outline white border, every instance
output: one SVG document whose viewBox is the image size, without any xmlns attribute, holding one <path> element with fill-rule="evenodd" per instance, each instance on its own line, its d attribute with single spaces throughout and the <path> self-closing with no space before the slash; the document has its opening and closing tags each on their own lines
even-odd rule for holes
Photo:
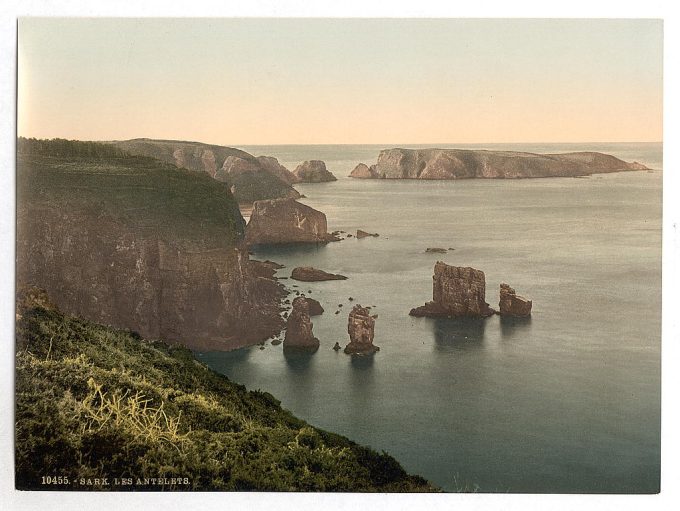
<svg viewBox="0 0 680 511">
<path fill-rule="evenodd" d="M 367 0 L 331 1 L 292 0 L 286 1 L 262 0 L 240 1 L 194 0 L 190 2 L 140 0 L 128 3 L 99 0 L 62 0 L 58 3 L 47 0 L 4 0 L 0 5 L 0 60 L 3 72 L 0 78 L 0 155 L 2 182 L 0 188 L 0 333 L 0 396 L 2 407 L 0 417 L 0 507 L 19 510 L 42 508 L 71 510 L 85 506 L 89 509 L 154 509 L 162 507 L 168 511 L 191 508 L 206 509 L 249 510 L 290 508 L 297 510 L 374 508 L 400 511 L 431 508 L 527 510 L 616 509 L 622 511 L 644 509 L 677 509 L 679 505 L 677 486 L 680 482 L 678 436 L 679 430 L 677 396 L 680 329 L 676 310 L 680 285 L 677 263 L 680 259 L 678 200 L 678 176 L 680 168 L 677 151 L 678 132 L 677 117 L 680 107 L 677 100 L 680 26 L 672 1 L 616 1 L 574 0 L 567 2 L 480 0 L 459 5 L 452 2 L 428 0 L 393 0 L 389 2 Z M 663 18 L 665 36 L 664 77 L 664 143 L 663 298 L 662 493 L 656 496 L 538 495 L 375 495 L 186 493 L 178 494 L 138 493 L 131 494 L 19 492 L 13 491 L 12 402 L 13 391 L 14 174 L 16 42 L 16 20 L 17 16 L 90 16 L 163 17 L 184 16 L 200 17 L 263 16 L 309 17 L 536 17 Z"/>
</svg>

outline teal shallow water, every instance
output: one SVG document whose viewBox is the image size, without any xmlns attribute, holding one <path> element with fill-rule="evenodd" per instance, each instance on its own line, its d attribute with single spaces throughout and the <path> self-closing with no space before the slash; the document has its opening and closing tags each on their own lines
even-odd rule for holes
<svg viewBox="0 0 680 511">
<path fill-rule="evenodd" d="M 282 405 L 311 423 L 394 455 L 408 471 L 418 473 L 449 491 L 467 484 L 482 491 L 539 492 L 655 492 L 659 483 L 661 279 L 661 172 L 632 172 L 573 179 L 422 181 L 356 181 L 345 177 L 359 161 L 374 163 L 380 146 L 278 146 L 246 148 L 250 153 L 277 156 L 289 169 L 305 159 L 322 159 L 340 180 L 333 183 L 296 185 L 309 205 L 326 212 L 331 230 L 379 232 L 380 238 L 353 239 L 318 247 L 257 249 L 255 258 L 271 259 L 286 265 L 277 275 L 287 277 L 294 266 L 309 265 L 349 276 L 348 280 L 313 283 L 283 282 L 319 300 L 327 312 L 313 319 L 315 335 L 322 341 L 320 350 L 312 356 L 284 356 L 281 345 L 247 348 L 228 353 L 199 353 L 201 360 L 249 388 L 266 390 L 282 401 Z M 437 320 L 408 317 L 409 309 L 431 299 L 431 272 L 436 261 L 479 268 L 486 273 L 488 303 L 497 306 L 499 283 L 507 282 L 535 302 L 531 320 Z M 347 314 L 353 303 L 376 306 L 375 344 L 382 348 L 373 358 L 354 358 L 331 350 L 336 341 L 347 344 Z M 598 150 L 661 169 L 661 144 L 492 146 L 483 147 L 547 152 Z M 424 253 L 426 247 L 455 248 L 444 255 Z"/>
</svg>

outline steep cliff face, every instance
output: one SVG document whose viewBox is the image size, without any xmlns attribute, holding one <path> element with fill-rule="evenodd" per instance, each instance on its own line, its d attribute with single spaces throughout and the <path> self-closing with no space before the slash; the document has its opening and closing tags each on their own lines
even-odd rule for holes
<svg viewBox="0 0 680 511">
<path fill-rule="evenodd" d="M 336 177 L 329 171 L 328 171 L 324 162 L 320 160 L 309 160 L 311 161 L 306 161 L 297 166 L 293 173 L 300 182 L 314 183 L 336 181 Z"/>
<path fill-rule="evenodd" d="M 299 193 L 290 185 L 298 180 L 274 158 L 264 156 L 256 157 L 244 151 L 233 148 L 195 142 L 143 139 L 132 139 L 134 140 L 112 142 L 112 144 L 130 154 L 152 157 L 181 168 L 208 173 L 212 177 L 227 184 L 234 189 L 236 198 L 239 203 L 249 203 L 255 200 L 288 197 L 299 198 Z"/>
<path fill-rule="evenodd" d="M 369 167 L 361 163 L 351 172 L 350 177 L 369 179 L 440 179 L 494 178 L 569 177 L 601 173 L 637 170 L 646 170 L 645 166 L 636 162 L 628 163 L 613 156 L 594 152 L 580 152 L 560 154 L 539 154 L 523 152 L 449 149 L 425 149 L 415 150 L 396 148 L 381 151 L 376 164 Z"/>
<path fill-rule="evenodd" d="M 243 220 L 226 186 L 209 178 L 146 158 L 135 157 L 115 159 L 65 158 L 19 155 L 17 177 L 17 280 L 20 285 L 36 285 L 45 289 L 63 311 L 120 328 L 128 328 L 148 337 L 184 342 L 192 348 L 225 350 L 255 342 L 268 337 L 282 328 L 279 304 L 284 290 L 274 279 L 258 270 L 257 263 L 249 261 L 247 253 L 239 249 L 244 231 Z"/>
<path fill-rule="evenodd" d="M 256 244 L 314 243 L 323 243 L 340 239 L 327 232 L 327 221 L 324 213 L 291 199 L 275 199 L 277 200 L 258 201 L 254 202 L 252 212 L 246 230 L 246 242 L 251 245 Z"/>
<path fill-rule="evenodd" d="M 435 264 L 433 279 L 433 300 L 420 307 L 411 310 L 410 315 L 418 317 L 452 317 L 461 316 L 484 317 L 492 315 L 493 311 L 485 301 L 485 276 L 483 272 L 473 268 L 451 266 L 439 261 Z"/>
</svg>

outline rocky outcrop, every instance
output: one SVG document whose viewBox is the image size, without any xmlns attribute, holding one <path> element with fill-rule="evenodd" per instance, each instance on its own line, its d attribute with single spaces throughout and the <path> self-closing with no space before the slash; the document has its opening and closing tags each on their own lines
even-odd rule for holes
<svg viewBox="0 0 680 511">
<path fill-rule="evenodd" d="M 410 311 L 410 315 L 418 317 L 456 317 L 460 316 L 483 317 L 491 316 L 494 312 L 485 301 L 485 276 L 482 271 L 469 267 L 461 267 L 451 266 L 439 261 L 434 266 L 433 287 L 433 300 L 420 307 L 415 308 Z"/>
<path fill-rule="evenodd" d="M 314 337 L 312 330 L 313 326 L 310 319 L 309 308 L 307 300 L 303 297 L 298 297 L 293 300 L 292 306 L 292 310 L 286 324 L 286 331 L 283 345 L 285 349 L 290 349 L 316 351 L 320 344 L 318 339 Z"/>
<path fill-rule="evenodd" d="M 540 154 L 524 152 L 450 149 L 423 149 L 415 150 L 396 148 L 381 151 L 376 164 L 369 167 L 361 163 L 351 172 L 350 177 L 369 179 L 427 179 L 502 178 L 559 177 L 571 177 L 602 173 L 637 170 L 646 170 L 645 166 L 637 162 L 629 163 L 610 155 L 594 152 L 579 152 L 559 154 Z"/>
<path fill-rule="evenodd" d="M 179 170 L 173 166 L 135 157 L 108 161 L 51 157 L 46 159 L 20 157 L 17 166 L 17 283 L 36 285 L 46 290 L 63 311 L 102 323 L 139 332 L 144 337 L 183 343 L 194 349 L 227 350 L 257 342 L 279 332 L 283 326 L 279 313 L 284 290 L 273 277 L 273 269 L 264 263 L 250 261 L 247 253 L 239 248 L 243 234 L 243 221 L 234 202 L 223 185 L 206 176 Z M 107 172 L 92 172 L 104 165 Z M 177 194 L 164 193 L 172 188 Z"/>
<path fill-rule="evenodd" d="M 380 178 L 380 175 L 376 172 L 363 163 L 360 163 L 355 167 L 349 175 L 349 177 L 368 179 L 373 179 Z"/>
<path fill-rule="evenodd" d="M 357 229 L 356 234 L 357 239 L 362 239 L 368 237 L 377 237 L 380 236 L 376 233 L 370 233 L 362 230 L 358 230 Z"/>
<path fill-rule="evenodd" d="M 317 300 L 307 297 L 306 298 L 310 316 L 315 316 L 323 314 L 324 310 L 320 303 Z"/>
<path fill-rule="evenodd" d="M 447 249 L 439 247 L 429 247 L 424 251 L 427 253 L 446 253 L 448 252 Z"/>
<path fill-rule="evenodd" d="M 371 354 L 379 350 L 379 347 L 373 345 L 374 335 L 375 319 L 370 314 L 369 309 L 356 304 L 350 313 L 348 319 L 348 331 L 350 338 L 349 344 L 345 347 L 344 352 L 348 354 Z"/>
<path fill-rule="evenodd" d="M 503 316 L 525 317 L 531 315 L 532 305 L 532 301 L 518 295 L 516 295 L 515 290 L 505 283 L 500 283 L 500 290 L 499 313 Z"/>
<path fill-rule="evenodd" d="M 336 181 L 337 179 L 331 172 L 327 170 L 324 162 L 319 160 L 309 160 L 311 161 L 306 161 L 297 166 L 293 173 L 295 175 L 299 182 L 314 183 Z"/>
<path fill-rule="evenodd" d="M 291 278 L 299 281 L 312 282 L 335 280 L 345 280 L 348 278 L 342 275 L 329 273 L 312 267 L 297 267 L 292 270 Z"/>
<path fill-rule="evenodd" d="M 277 199 L 273 200 L 259 201 L 254 202 L 252 212 L 246 230 L 246 243 L 251 244 L 323 243 L 340 240 L 339 238 L 327 232 L 327 222 L 325 214 L 292 199 Z"/>
<path fill-rule="evenodd" d="M 256 157 L 239 149 L 196 142 L 144 139 L 135 139 L 110 143 L 132 155 L 148 156 L 190 170 L 208 173 L 211 177 L 228 184 L 239 203 L 250 203 L 256 200 L 279 198 L 299 198 L 300 194 L 290 184 L 298 182 L 297 178 L 274 158 L 264 156 Z"/>
</svg>

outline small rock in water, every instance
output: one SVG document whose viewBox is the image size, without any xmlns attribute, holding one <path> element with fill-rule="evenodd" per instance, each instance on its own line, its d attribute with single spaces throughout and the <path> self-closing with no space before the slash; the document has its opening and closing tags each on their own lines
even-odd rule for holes
<svg viewBox="0 0 680 511">
<path fill-rule="evenodd" d="M 335 313 L 336 315 L 340 313 L 340 310 L 337 310 Z"/>
<path fill-rule="evenodd" d="M 332 349 L 336 351 L 336 352 L 340 350 L 341 348 L 341 347 L 339 343 L 340 342 L 336 342 Z"/>
<path fill-rule="evenodd" d="M 275 346 L 278 345 L 279 345 L 283 342 L 278 338 L 271 341 L 271 345 Z"/>
<path fill-rule="evenodd" d="M 354 298 L 353 297 L 349 297 L 348 300 L 350 301 L 354 301 Z"/>
<path fill-rule="evenodd" d="M 430 247 L 425 250 L 426 253 L 446 253 L 447 251 L 446 249 L 438 247 Z"/>
<path fill-rule="evenodd" d="M 338 304 L 338 307 L 343 307 L 343 304 Z"/>
<path fill-rule="evenodd" d="M 259 348 L 260 350 L 264 350 L 265 348 L 265 346 L 264 345 L 260 345 Z"/>
</svg>

